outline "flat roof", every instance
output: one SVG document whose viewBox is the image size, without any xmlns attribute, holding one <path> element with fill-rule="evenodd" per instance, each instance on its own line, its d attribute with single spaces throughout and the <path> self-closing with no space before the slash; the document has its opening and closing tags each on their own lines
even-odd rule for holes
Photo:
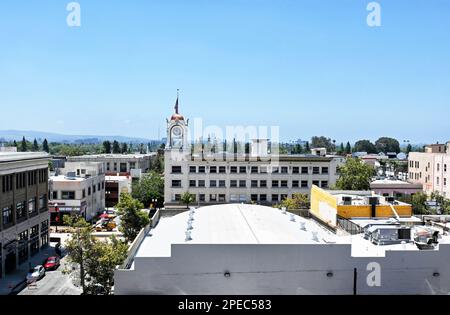
<svg viewBox="0 0 450 315">
<path fill-rule="evenodd" d="M 56 182 L 81 182 L 86 180 L 89 178 L 77 177 L 71 177 L 70 179 L 68 178 L 64 175 L 59 175 L 57 176 L 51 176 L 50 179 L 51 181 Z M 92 178 L 91 176 L 90 178 Z"/>
<path fill-rule="evenodd" d="M 41 159 L 46 158 L 50 159 L 50 155 L 48 153 L 44 152 L 0 152 L 0 162 L 20 161 L 20 160 Z"/>
<path fill-rule="evenodd" d="M 195 210 L 191 233 L 192 240 L 186 241 L 187 224 L 189 217 L 189 211 L 170 217 L 162 217 L 156 227 L 145 237 L 136 253 L 136 257 L 171 257 L 171 244 L 303 244 L 334 243 L 337 236 L 314 221 L 293 215 L 295 222 L 290 221 L 291 213 L 283 214 L 281 210 L 264 206 L 245 204 L 226 204 L 203 207 Z M 317 232 L 318 241 L 313 240 L 312 231 Z M 300 222 L 305 223 L 306 231 L 300 229 Z"/>
<path fill-rule="evenodd" d="M 131 153 L 133 154 L 101 154 L 85 155 L 68 157 L 68 161 L 70 162 L 74 160 L 80 159 L 101 158 L 122 159 L 139 158 L 152 156 L 156 155 L 156 152 L 151 152 L 147 154 Z"/>
</svg>

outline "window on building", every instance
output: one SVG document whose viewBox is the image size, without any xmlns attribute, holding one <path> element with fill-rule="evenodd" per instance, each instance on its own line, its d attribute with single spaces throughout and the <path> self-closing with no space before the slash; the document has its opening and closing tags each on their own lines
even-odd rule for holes
<svg viewBox="0 0 450 315">
<path fill-rule="evenodd" d="M 196 187 L 196 180 L 190 180 L 189 183 L 189 187 Z"/>
<path fill-rule="evenodd" d="M 272 173 L 279 173 L 279 167 L 272 167 Z"/>
<path fill-rule="evenodd" d="M 215 194 L 210 194 L 210 201 L 214 202 L 215 201 L 217 200 L 217 195 Z"/>
<path fill-rule="evenodd" d="M 286 199 L 287 199 L 288 195 L 286 194 L 281 194 L 280 196 L 282 201 Z"/>
<path fill-rule="evenodd" d="M 182 173 L 182 169 L 181 166 L 172 166 L 172 173 L 175 174 L 180 174 Z"/>
<path fill-rule="evenodd" d="M 299 167 L 293 167 L 292 171 L 293 173 L 294 174 L 298 174 L 299 172 Z"/>
<path fill-rule="evenodd" d="M 58 199 L 58 191 L 53 191 L 52 194 L 52 200 Z"/>
<path fill-rule="evenodd" d="M 4 207 L 2 210 L 2 217 L 3 221 L 2 221 L 4 226 L 9 224 L 12 223 L 13 218 L 12 211 L 12 206 L 8 207 Z"/>
<path fill-rule="evenodd" d="M 37 208 L 36 207 L 36 198 L 31 198 L 30 200 L 29 198 L 28 205 L 28 210 L 30 214 L 36 212 Z"/>
<path fill-rule="evenodd" d="M 219 166 L 219 173 L 226 173 L 226 167 L 224 166 Z"/>
<path fill-rule="evenodd" d="M 308 174 L 308 167 L 302 167 L 301 169 L 301 173 L 304 174 Z"/>
<path fill-rule="evenodd" d="M 64 200 L 74 200 L 75 198 L 75 191 L 62 191 L 61 194 L 61 199 Z"/>
<path fill-rule="evenodd" d="M 292 183 L 292 187 L 294 188 L 298 188 L 299 186 L 299 181 L 297 180 L 293 180 Z"/>
<path fill-rule="evenodd" d="M 219 202 L 225 202 L 226 201 L 226 197 L 225 194 L 219 194 Z"/>
<path fill-rule="evenodd" d="M 82 198 L 84 199 L 86 196 L 86 191 L 84 188 L 82 191 Z"/>
<path fill-rule="evenodd" d="M 190 166 L 189 168 L 189 172 L 192 173 L 196 173 L 196 166 Z"/>
<path fill-rule="evenodd" d="M 130 162 L 129 165 L 130 165 L 130 169 L 136 169 L 136 162 Z"/>
<path fill-rule="evenodd" d="M 45 209 L 46 207 L 47 209 L 47 196 L 44 194 L 42 194 L 39 198 L 39 209 L 40 211 Z"/>
<path fill-rule="evenodd" d="M 308 181 L 306 180 L 302 180 L 301 183 L 301 187 L 303 188 L 307 188 L 308 186 Z"/>
<path fill-rule="evenodd" d="M 267 166 L 261 166 L 260 169 L 260 173 L 264 174 L 268 173 L 268 169 Z"/>
<path fill-rule="evenodd" d="M 318 167 L 313 167 L 313 174 L 319 174 L 320 172 L 320 168 Z"/>
<path fill-rule="evenodd" d="M 258 181 L 256 180 L 251 180 L 251 187 L 253 188 L 258 187 Z"/>
<path fill-rule="evenodd" d="M 210 180 L 210 182 L 209 186 L 212 187 L 217 187 L 217 181 L 215 180 Z"/>
<path fill-rule="evenodd" d="M 121 172 L 123 173 L 128 171 L 127 168 L 127 163 L 120 163 L 120 172 Z"/>
<path fill-rule="evenodd" d="M 95 183 L 92 187 L 93 194 L 94 193 L 96 193 L 96 188 Z"/>
<path fill-rule="evenodd" d="M 110 162 L 108 162 L 107 161 L 106 166 L 107 171 L 110 171 Z"/>
<path fill-rule="evenodd" d="M 239 180 L 239 187 L 244 188 L 246 187 L 246 180 Z"/>
<path fill-rule="evenodd" d="M 204 202 L 205 200 L 205 194 L 199 194 L 199 200 L 200 202 Z"/>
<path fill-rule="evenodd" d="M 436 184 L 439 185 L 440 183 L 440 179 L 438 176 L 436 179 Z"/>
<path fill-rule="evenodd" d="M 281 173 L 285 174 L 288 173 L 288 167 L 281 167 Z"/>
<path fill-rule="evenodd" d="M 231 166 L 230 169 L 230 173 L 237 173 L 237 166 Z"/>
<path fill-rule="evenodd" d="M 444 164 L 444 172 L 448 171 L 447 170 L 447 164 Z"/>
<path fill-rule="evenodd" d="M 263 202 L 267 201 L 267 195 L 265 194 L 261 194 L 259 197 L 261 202 Z"/>
<path fill-rule="evenodd" d="M 16 203 L 16 219 L 19 220 L 25 217 L 26 217 L 26 202 L 24 201 L 25 202 L 20 202 Z"/>
<path fill-rule="evenodd" d="M 316 180 L 314 180 L 313 183 L 313 185 L 319 186 L 320 185 L 320 181 Z"/>
<path fill-rule="evenodd" d="M 116 162 L 112 165 L 114 165 L 114 171 L 117 171 L 117 163 Z"/>
<path fill-rule="evenodd" d="M 181 201 L 181 195 L 179 194 L 175 194 L 174 196 L 174 200 L 178 202 Z"/>
<path fill-rule="evenodd" d="M 322 181 L 321 184 L 321 188 L 328 188 L 328 181 Z"/>
<path fill-rule="evenodd" d="M 239 169 L 239 173 L 246 173 L 247 171 L 247 170 L 246 166 L 240 166 Z"/>
<path fill-rule="evenodd" d="M 446 186 L 447 184 L 447 178 L 444 178 L 443 181 L 443 185 Z"/>
<path fill-rule="evenodd" d="M 288 187 L 288 181 L 286 180 L 282 180 L 281 183 L 281 187 Z"/>
<path fill-rule="evenodd" d="M 181 180 L 172 180 L 172 187 L 178 188 L 182 186 L 181 184 Z"/>
<path fill-rule="evenodd" d="M 230 183 L 230 187 L 234 187 L 232 188 L 237 187 L 237 180 L 231 180 Z"/>
<path fill-rule="evenodd" d="M 210 173 L 217 173 L 217 167 L 215 166 L 210 166 Z"/>
<path fill-rule="evenodd" d="M 278 184 L 280 183 L 276 180 L 273 180 L 272 183 L 272 187 L 273 187 L 275 188 L 280 186 Z"/>
<path fill-rule="evenodd" d="M 201 173 L 205 173 L 205 168 L 206 170 L 205 166 L 199 166 L 198 168 L 198 172 Z"/>
<path fill-rule="evenodd" d="M 256 166 L 252 166 L 251 169 L 251 173 L 258 173 L 258 167 Z"/>
<path fill-rule="evenodd" d="M 222 187 L 226 187 L 225 180 L 219 180 L 219 187 L 224 188 Z"/>
<path fill-rule="evenodd" d="M 263 188 L 267 187 L 267 181 L 265 180 L 261 180 L 260 183 L 260 187 Z"/>
<path fill-rule="evenodd" d="M 329 168 L 327 167 L 322 167 L 322 174 L 328 174 L 329 172 Z"/>
<path fill-rule="evenodd" d="M 278 202 L 279 200 L 279 195 L 275 194 L 272 194 L 271 198 L 273 202 Z"/>
<path fill-rule="evenodd" d="M 88 196 L 92 195 L 91 194 L 91 187 L 88 187 Z"/>
<path fill-rule="evenodd" d="M 437 171 L 440 171 L 440 165 L 441 164 L 437 163 Z"/>
<path fill-rule="evenodd" d="M 255 202 L 258 201 L 258 195 L 256 194 L 251 194 L 251 200 Z"/>
<path fill-rule="evenodd" d="M 198 183 L 198 187 L 205 187 L 205 180 L 199 180 Z"/>
<path fill-rule="evenodd" d="M 2 177 L 2 191 L 3 193 L 11 191 L 13 188 L 13 175 L 6 175 Z"/>
</svg>

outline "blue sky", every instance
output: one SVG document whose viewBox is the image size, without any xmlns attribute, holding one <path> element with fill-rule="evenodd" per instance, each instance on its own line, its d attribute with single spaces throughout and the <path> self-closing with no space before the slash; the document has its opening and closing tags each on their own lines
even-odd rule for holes
<svg viewBox="0 0 450 315">
<path fill-rule="evenodd" d="M 307 139 L 314 135 L 324 135 L 340 141 L 367 139 L 375 140 L 381 136 L 391 136 L 417 143 L 450 140 L 450 2 L 446 0 L 380 0 L 382 24 L 379 28 L 368 27 L 366 21 L 368 1 L 358 0 L 203 0 L 163 0 L 159 1 L 117 0 L 81 0 L 81 28 L 69 28 L 66 23 L 68 1 L 54 0 L 1 0 L 0 8 L 0 129 L 40 130 L 70 134 L 114 134 L 152 138 L 165 135 L 165 118 L 171 115 L 176 96 L 176 88 L 180 89 L 180 112 L 189 118 L 202 117 L 205 125 L 278 125 L 282 140 Z"/>
</svg>

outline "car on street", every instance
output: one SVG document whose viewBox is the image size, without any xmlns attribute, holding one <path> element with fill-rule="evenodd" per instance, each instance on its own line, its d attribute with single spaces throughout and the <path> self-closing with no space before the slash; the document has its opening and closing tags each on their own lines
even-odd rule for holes
<svg viewBox="0 0 450 315">
<path fill-rule="evenodd" d="M 51 270 L 56 270 L 60 265 L 60 258 L 57 256 L 51 256 L 46 259 L 43 265 L 46 271 Z"/>
<path fill-rule="evenodd" d="M 45 276 L 45 269 L 42 265 L 38 265 L 31 269 L 29 271 L 26 278 L 27 282 L 29 283 L 37 281 L 41 279 Z"/>
</svg>

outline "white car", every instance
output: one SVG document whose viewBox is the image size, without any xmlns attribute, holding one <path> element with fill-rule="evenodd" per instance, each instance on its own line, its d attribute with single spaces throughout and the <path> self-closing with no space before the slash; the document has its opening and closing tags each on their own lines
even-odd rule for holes
<svg viewBox="0 0 450 315">
<path fill-rule="evenodd" d="M 30 270 L 29 273 L 27 275 L 26 279 L 28 283 L 29 283 L 40 280 L 41 279 L 45 276 L 45 268 L 41 265 L 39 265 Z"/>
</svg>

